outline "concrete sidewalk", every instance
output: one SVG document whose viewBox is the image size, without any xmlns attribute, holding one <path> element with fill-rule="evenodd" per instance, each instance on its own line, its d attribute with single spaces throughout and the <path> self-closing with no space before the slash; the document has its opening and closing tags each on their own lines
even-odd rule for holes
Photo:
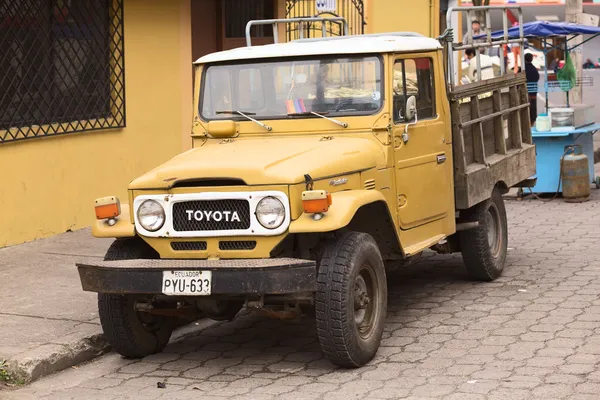
<svg viewBox="0 0 600 400">
<path fill-rule="evenodd" d="M 0 361 L 6 361 L 7 372 L 19 382 L 27 382 L 93 358 L 110 349 L 102 334 L 97 314 L 96 294 L 82 291 L 75 262 L 102 258 L 113 239 L 97 239 L 92 237 L 88 228 L 20 245 L 0 249 L 0 279 L 2 291 L 0 291 L 0 338 Z"/>
</svg>

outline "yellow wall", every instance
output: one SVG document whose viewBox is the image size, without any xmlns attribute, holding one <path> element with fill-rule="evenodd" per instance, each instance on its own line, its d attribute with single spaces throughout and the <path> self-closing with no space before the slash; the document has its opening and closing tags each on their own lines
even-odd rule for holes
<svg viewBox="0 0 600 400">
<path fill-rule="evenodd" d="M 434 37 L 439 35 L 439 0 L 365 0 L 367 13 L 367 24 L 366 29 L 367 33 L 375 33 L 399 31 L 411 31 L 420 33 L 427 36 Z"/>
<path fill-rule="evenodd" d="M 40 238 L 90 225 L 93 220 L 93 200 L 98 197 L 117 194 L 125 203 L 127 185 L 131 180 L 181 151 L 184 136 L 188 142 L 191 125 L 191 60 L 189 0 L 124 0 L 126 103 L 127 128 L 36 139 L 0 144 L 0 247 Z"/>
</svg>

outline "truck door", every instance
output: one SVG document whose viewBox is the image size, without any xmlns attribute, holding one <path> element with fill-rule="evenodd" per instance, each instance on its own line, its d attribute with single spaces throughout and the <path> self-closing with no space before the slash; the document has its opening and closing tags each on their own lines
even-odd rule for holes
<svg viewBox="0 0 600 400">
<path fill-rule="evenodd" d="M 447 139 L 447 132 L 450 128 L 444 119 L 439 116 L 441 101 L 436 101 L 436 90 L 445 90 L 443 85 L 435 86 L 435 75 L 444 71 L 436 71 L 433 57 L 425 55 L 401 57 L 394 59 L 393 80 L 393 112 L 394 154 L 397 195 L 398 217 L 401 230 L 406 230 L 448 217 L 454 218 L 453 209 L 451 145 Z M 416 97 L 416 118 L 407 121 L 405 111 L 408 99 L 412 96 Z M 403 136 L 406 124 L 409 124 L 407 134 Z"/>
</svg>

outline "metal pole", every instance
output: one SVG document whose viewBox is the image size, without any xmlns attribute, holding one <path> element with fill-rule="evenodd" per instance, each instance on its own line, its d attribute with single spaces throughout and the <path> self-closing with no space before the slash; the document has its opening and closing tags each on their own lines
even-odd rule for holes
<svg viewBox="0 0 600 400">
<path fill-rule="evenodd" d="M 492 43 L 491 28 L 491 19 L 489 10 L 485 10 L 485 17 L 486 23 L 485 30 L 486 28 L 487 38 L 488 42 Z"/>
<path fill-rule="evenodd" d="M 447 67 L 448 74 L 447 78 L 448 92 L 452 91 L 454 87 L 454 58 L 453 43 L 450 41 L 448 41 L 447 46 L 447 51 L 448 69 Z M 453 8 L 449 8 L 446 15 L 446 26 L 451 29 L 452 26 L 452 20 Z"/>
<path fill-rule="evenodd" d="M 480 81 L 482 80 L 481 67 L 481 61 L 480 56 L 481 54 L 477 48 L 476 53 L 476 60 L 477 76 L 477 80 Z"/>
<path fill-rule="evenodd" d="M 548 113 L 549 104 L 548 93 L 548 75 L 547 48 L 547 42 L 546 38 L 543 38 L 544 56 L 546 65 L 544 69 L 545 73 L 545 85 L 544 83 L 545 89 L 545 105 L 546 113 Z"/>
<path fill-rule="evenodd" d="M 292 18 L 260 20 L 252 20 L 247 23 L 245 31 L 246 37 L 246 44 L 248 47 L 252 47 L 251 36 L 251 27 L 254 25 L 272 25 L 274 32 L 274 41 L 277 43 L 279 39 L 277 29 L 277 24 L 285 24 L 298 23 L 301 37 L 302 39 L 304 36 L 303 27 L 303 23 L 316 22 L 320 22 L 324 23 L 328 22 L 333 23 L 331 22 L 342 23 L 344 35 L 348 35 L 349 30 L 347 20 L 343 17 L 333 17 L 329 18 L 323 17 L 303 17 L 301 18 Z"/>
<path fill-rule="evenodd" d="M 467 40 L 467 44 L 472 45 L 473 43 L 473 38 L 471 18 L 471 10 L 467 10 L 467 33 L 468 31 Z"/>
<path fill-rule="evenodd" d="M 525 72 L 525 39 L 522 39 L 521 48 L 521 68 L 522 72 Z M 524 38 L 523 23 L 523 17 L 522 12 L 519 8 L 519 34 L 520 38 Z M 516 59 L 515 62 L 516 64 Z"/>
<path fill-rule="evenodd" d="M 582 0 L 566 0 L 565 4 L 566 6 L 565 14 L 567 22 L 580 23 L 583 12 L 583 7 Z M 572 59 L 576 72 L 576 76 L 581 77 L 583 72 L 582 67 L 582 54 L 579 48 L 578 51 L 574 51 L 574 56 Z M 573 97 L 573 101 L 576 105 L 582 103 L 582 88 L 579 84 L 572 88 Z M 579 36 L 573 40 L 577 45 L 581 43 L 583 37 Z M 565 45 L 565 51 L 568 51 L 566 44 Z M 568 102 L 569 97 L 567 97 Z"/>
<path fill-rule="evenodd" d="M 503 11 L 503 37 L 504 41 L 508 41 L 508 21 L 507 10 L 505 9 L 501 11 Z M 501 75 L 504 75 L 506 72 L 506 61 L 504 53 L 504 46 L 507 46 L 507 44 L 502 44 L 501 51 Z"/>
</svg>

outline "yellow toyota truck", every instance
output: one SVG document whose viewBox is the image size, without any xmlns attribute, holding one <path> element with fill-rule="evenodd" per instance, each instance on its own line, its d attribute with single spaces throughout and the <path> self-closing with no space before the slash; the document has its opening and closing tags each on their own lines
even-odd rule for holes
<svg viewBox="0 0 600 400">
<path fill-rule="evenodd" d="M 461 252 L 468 272 L 475 279 L 489 281 L 499 277 L 505 264 L 508 232 L 503 196 L 512 186 L 525 185 L 535 172 L 535 149 L 531 141 L 525 75 L 513 73 L 465 85 L 454 85 L 446 74 L 448 53 L 461 46 L 448 35 L 435 39 L 412 33 L 385 34 L 305 39 L 260 46 L 251 46 L 205 55 L 195 63 L 194 115 L 192 133 L 192 148 L 130 182 L 125 200 L 110 196 L 96 200 L 93 236 L 116 238 L 102 261 L 77 264 L 83 289 L 98 293 L 99 314 L 104 333 L 115 350 L 126 357 L 141 357 L 163 350 L 174 327 L 204 316 L 217 320 L 231 320 L 243 307 L 263 309 L 282 318 L 314 313 L 321 350 L 332 363 L 345 367 L 359 367 L 370 361 L 378 350 L 386 317 L 387 297 L 386 268 L 404 266 L 429 248 L 442 253 Z"/>
</svg>

